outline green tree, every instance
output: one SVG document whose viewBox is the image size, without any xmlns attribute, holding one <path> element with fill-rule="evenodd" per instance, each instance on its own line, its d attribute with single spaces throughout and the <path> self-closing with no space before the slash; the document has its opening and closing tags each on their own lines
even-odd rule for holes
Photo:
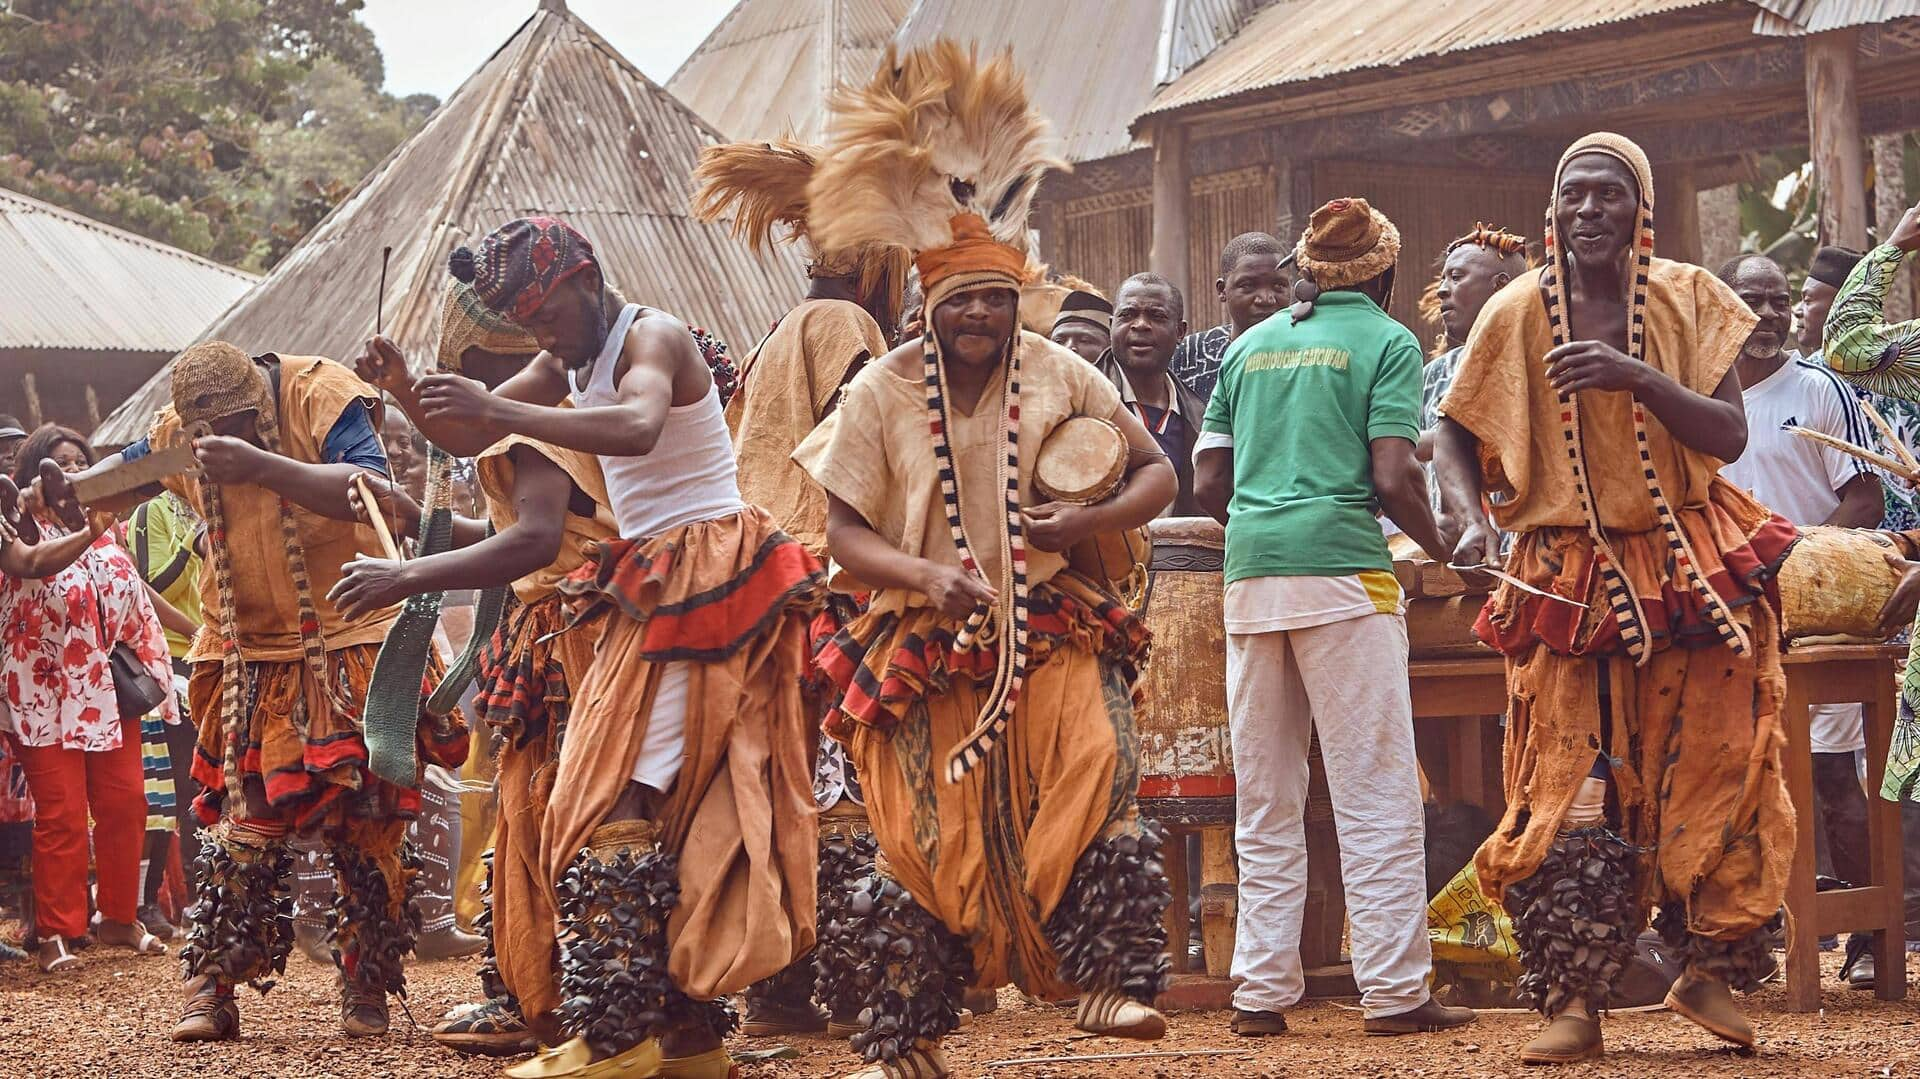
<svg viewBox="0 0 1920 1079">
<path fill-rule="evenodd" d="M 370 95 L 383 78 L 383 64 L 369 30 L 354 18 L 364 0 L 9 0 L 0 11 L 0 183 L 191 251 L 239 265 L 264 266 L 277 250 L 270 214 L 291 204 L 287 193 L 311 178 L 324 190 L 335 176 L 276 176 L 263 151 L 266 140 L 301 128 L 305 113 L 291 110 L 321 62 L 329 63 L 328 84 L 345 72 Z M 280 168 L 301 168 L 302 155 L 289 150 Z M 360 129 L 353 135 L 386 138 Z"/>
</svg>

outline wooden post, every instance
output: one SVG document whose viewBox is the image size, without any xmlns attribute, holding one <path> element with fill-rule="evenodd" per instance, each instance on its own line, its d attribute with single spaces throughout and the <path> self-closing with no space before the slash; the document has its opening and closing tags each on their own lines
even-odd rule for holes
<svg viewBox="0 0 1920 1079">
<path fill-rule="evenodd" d="M 1858 29 L 1845 29 L 1812 36 L 1806 40 L 1806 73 L 1812 161 L 1821 192 L 1820 239 L 1822 243 L 1867 248 L 1865 170 L 1857 94 Z"/>
<path fill-rule="evenodd" d="M 1237 891 L 1238 877 L 1233 848 L 1232 825 L 1217 825 L 1201 831 L 1202 850 L 1201 927 L 1207 974 L 1213 977 L 1226 977 L 1230 974 L 1237 926 Z"/>
<path fill-rule="evenodd" d="M 22 377 L 23 392 L 27 405 L 29 429 L 36 428 L 44 422 L 35 376 L 32 371 L 26 371 Z"/>
<path fill-rule="evenodd" d="M 1170 121 L 1154 128 L 1152 172 L 1152 218 L 1149 268 L 1169 280 L 1185 294 L 1191 295 L 1188 283 L 1190 180 L 1185 129 Z"/>
<path fill-rule="evenodd" d="M 88 434 L 100 426 L 102 419 L 99 406 L 99 399 L 95 388 L 90 382 L 84 386 L 85 401 L 89 423 Z"/>
<path fill-rule="evenodd" d="M 1739 253 L 1743 238 L 1738 195 L 1738 184 L 1728 184 L 1700 192 L 1697 200 L 1701 246 L 1701 265 L 1714 268 Z"/>
<path fill-rule="evenodd" d="M 1871 140 L 1874 175 L 1874 209 L 1878 237 L 1883 241 L 1898 223 L 1909 206 L 1904 170 L 1904 135 L 1896 134 L 1874 136 Z M 1883 308 L 1884 320 L 1890 323 L 1905 321 L 1914 316 L 1912 290 L 1897 284 L 1888 290 Z"/>
<path fill-rule="evenodd" d="M 1277 202 L 1273 234 L 1284 245 L 1290 248 L 1306 228 L 1312 212 L 1316 207 L 1312 182 L 1313 170 L 1310 162 L 1282 160 L 1275 163 Z"/>
<path fill-rule="evenodd" d="M 1657 247 L 1665 257 L 1688 263 L 1700 263 L 1703 257 L 1697 188 L 1693 166 L 1689 164 L 1674 164 L 1655 170 L 1657 199 L 1656 216 Z"/>
</svg>

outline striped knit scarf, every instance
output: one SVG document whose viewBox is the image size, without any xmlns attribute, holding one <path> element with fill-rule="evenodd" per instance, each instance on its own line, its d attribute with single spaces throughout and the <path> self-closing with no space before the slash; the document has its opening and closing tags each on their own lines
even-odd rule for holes
<svg viewBox="0 0 1920 1079">
<path fill-rule="evenodd" d="M 1622 641 L 1636 666 L 1645 666 L 1652 654 L 1645 612 L 1602 528 L 1586 461 L 1577 395 L 1560 395 L 1563 438 L 1576 489 L 1593 543 L 1606 600 L 1619 626 Z M 1644 478 L 1675 567 L 1685 586 L 1694 592 L 1719 638 L 1737 655 L 1747 654 L 1752 646 L 1746 631 L 1733 620 L 1730 608 L 1707 581 L 1673 511 L 1653 463 L 1644 404 L 1633 399 L 1632 416 L 1636 447 Z M 1647 296 L 1654 239 L 1652 178 L 1633 160 L 1598 140 L 1613 137 L 1598 136 L 1570 148 L 1561 164 L 1581 153 L 1600 152 L 1619 158 L 1634 174 L 1641 195 L 1632 245 L 1632 285 L 1629 303 L 1628 356 L 1636 362 L 1645 362 Z M 1544 233 L 1547 262 L 1543 277 L 1554 348 L 1573 340 L 1568 320 L 1567 257 L 1558 238 L 1555 208 L 1550 200 Z"/>
<path fill-rule="evenodd" d="M 244 813 L 241 765 L 249 732 L 244 695 L 247 691 L 247 675 L 236 622 L 235 589 L 227 523 L 220 484 L 201 478 L 202 499 L 220 608 L 221 654 L 221 719 L 224 751 L 223 765 L 229 813 Z M 291 501 L 281 495 L 278 506 L 283 541 L 297 596 L 302 657 L 316 683 L 324 688 L 333 707 L 348 715 L 354 711 L 354 705 L 329 677 L 323 640 L 304 551 Z M 262 447 L 270 455 L 282 452 L 276 398 L 258 411 L 257 425 Z M 303 743 L 307 735 L 308 718 L 298 706 L 291 718 Z M 277 389 L 279 380 L 276 372 L 270 383 Z"/>
<path fill-rule="evenodd" d="M 1017 326 L 1004 365 L 1004 408 L 1001 419 L 1002 438 L 1006 449 L 997 466 L 1005 505 L 1005 525 L 999 532 L 1001 579 L 997 584 L 1000 599 L 990 608 L 975 609 L 954 641 L 954 648 L 964 650 L 976 643 L 997 648 L 996 679 L 968 737 L 951 751 L 946 762 L 947 782 L 957 782 L 990 753 L 1004 732 L 1023 690 L 1030 650 L 1028 636 L 1029 592 L 1025 541 L 1020 513 L 1019 448 L 1020 351 Z M 948 437 L 950 422 L 946 373 L 933 334 L 927 334 L 924 349 L 924 378 L 927 411 L 945 512 L 963 569 L 984 578 L 964 523 L 959 478 Z"/>
</svg>

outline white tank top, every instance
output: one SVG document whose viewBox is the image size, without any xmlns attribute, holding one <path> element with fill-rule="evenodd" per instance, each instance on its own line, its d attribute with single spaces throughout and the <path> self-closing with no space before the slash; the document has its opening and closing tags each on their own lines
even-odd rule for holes
<svg viewBox="0 0 1920 1079">
<path fill-rule="evenodd" d="M 737 487 L 735 456 L 716 386 L 709 386 L 707 394 L 694 405 L 671 406 L 652 452 L 638 456 L 600 456 L 609 498 L 622 539 L 645 539 L 683 525 L 731 515 L 745 508 Z M 586 388 L 580 388 L 576 369 L 567 369 L 571 398 L 577 407 L 609 406 L 619 403 L 613 375 L 628 332 L 641 307 L 631 303 L 621 311 L 590 370 Z"/>
</svg>

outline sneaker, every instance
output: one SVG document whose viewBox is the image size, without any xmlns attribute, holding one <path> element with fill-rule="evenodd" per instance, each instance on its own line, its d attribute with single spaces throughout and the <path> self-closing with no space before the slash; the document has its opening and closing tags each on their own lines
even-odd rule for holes
<svg viewBox="0 0 1920 1079">
<path fill-rule="evenodd" d="M 1392 1015 L 1371 1017 L 1364 1020 L 1363 1029 L 1367 1035 L 1388 1036 L 1436 1032 L 1456 1028 L 1473 1023 L 1477 1017 L 1473 1009 L 1444 1005 L 1430 997 L 1423 1004 L 1413 1009 Z"/>
<path fill-rule="evenodd" d="M 223 991 L 212 979 L 203 977 L 188 983 L 191 991 L 187 1004 L 171 1035 L 173 1042 L 199 1042 L 232 1040 L 239 1035 L 240 1017 L 231 991 Z"/>
<path fill-rule="evenodd" d="M 1233 1034 L 1245 1037 L 1259 1037 L 1283 1035 L 1289 1031 L 1284 1013 L 1276 1011 L 1260 1011 L 1235 1008 L 1230 1028 Z"/>
<path fill-rule="evenodd" d="M 157 904 L 149 904 L 138 909 L 137 920 L 148 932 L 161 941 L 171 941 L 177 934 L 176 927 L 170 923 Z"/>
<path fill-rule="evenodd" d="M 1151 1006 L 1131 999 L 1113 990 L 1084 991 L 1078 1001 L 1075 1025 L 1079 1030 L 1089 1033 L 1145 1041 L 1154 1041 L 1164 1036 L 1166 1028 L 1165 1017 Z"/>
</svg>

